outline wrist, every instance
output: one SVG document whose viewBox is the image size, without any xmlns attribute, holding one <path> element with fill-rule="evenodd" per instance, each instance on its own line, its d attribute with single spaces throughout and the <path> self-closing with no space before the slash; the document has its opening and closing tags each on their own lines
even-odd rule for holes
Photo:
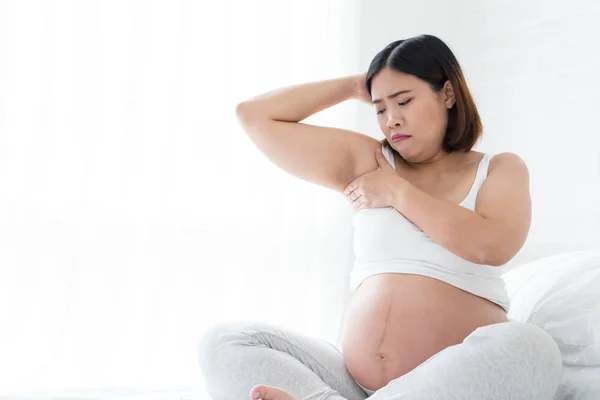
<svg viewBox="0 0 600 400">
<path fill-rule="evenodd" d="M 371 98 L 368 93 L 366 87 L 366 73 L 360 73 L 362 74 L 353 75 L 352 78 L 353 82 L 352 99 L 364 102 L 370 104 L 371 102 Z"/>
<path fill-rule="evenodd" d="M 360 75 L 353 75 L 352 78 L 352 97 L 353 99 L 357 99 L 359 97 L 360 89 Z"/>
</svg>

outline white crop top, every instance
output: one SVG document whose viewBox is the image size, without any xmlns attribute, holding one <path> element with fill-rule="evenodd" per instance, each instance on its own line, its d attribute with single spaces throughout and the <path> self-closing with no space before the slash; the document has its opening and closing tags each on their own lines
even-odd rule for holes
<svg viewBox="0 0 600 400">
<path fill-rule="evenodd" d="M 353 215 L 355 261 L 350 276 L 350 288 L 355 291 L 366 278 L 381 273 L 406 273 L 422 275 L 438 279 L 461 289 L 496 303 L 508 312 L 510 304 L 504 281 L 501 277 L 501 267 L 477 264 L 464 259 L 436 243 L 417 226 L 392 207 L 360 209 Z M 478 191 L 487 176 L 489 161 L 493 156 L 485 154 L 478 166 L 476 177 L 469 193 L 459 205 L 474 211 Z M 395 164 L 391 146 L 383 146 L 383 154 L 395 170 Z"/>
</svg>

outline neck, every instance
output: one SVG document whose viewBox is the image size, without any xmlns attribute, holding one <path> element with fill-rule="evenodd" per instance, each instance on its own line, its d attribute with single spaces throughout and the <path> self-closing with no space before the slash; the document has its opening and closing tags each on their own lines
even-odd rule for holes
<svg viewBox="0 0 600 400">
<path fill-rule="evenodd" d="M 464 155 L 464 152 L 459 152 L 447 153 L 441 150 L 439 152 L 427 159 L 416 162 L 410 162 L 405 160 L 405 164 L 407 168 L 415 172 L 425 172 L 437 175 L 452 171 L 460 162 Z"/>
</svg>

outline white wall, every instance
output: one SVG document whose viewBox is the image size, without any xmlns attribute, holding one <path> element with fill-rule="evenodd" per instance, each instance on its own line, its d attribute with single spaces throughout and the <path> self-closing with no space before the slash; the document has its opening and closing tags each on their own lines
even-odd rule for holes
<svg viewBox="0 0 600 400">
<path fill-rule="evenodd" d="M 196 348 L 204 331 L 221 320 L 254 319 L 289 327 L 295 331 L 332 341 L 337 333 L 347 293 L 351 250 L 351 207 L 343 195 L 299 179 L 276 167 L 252 142 L 239 125 L 234 113 L 236 103 L 279 87 L 352 73 L 356 68 L 357 14 L 349 0 L 308 0 L 154 1 L 2 0 L 0 8 L 0 398 L 24 397 L 4 394 L 6 390 L 110 388 L 118 387 L 202 384 Z M 310 119 L 325 126 L 354 121 L 351 102 Z"/>
<path fill-rule="evenodd" d="M 509 151 L 520 155 L 529 166 L 533 207 L 533 221 L 528 240 L 521 252 L 507 265 L 507 269 L 533 258 L 562 251 L 600 245 L 600 121 L 597 117 L 600 106 L 598 75 L 600 71 L 599 38 L 600 2 L 590 0 L 558 1 L 525 0 L 493 1 L 466 0 L 455 2 L 430 0 L 415 2 L 391 0 L 368 1 L 362 0 L 360 4 L 360 69 L 366 71 L 374 55 L 392 41 L 424 33 L 436 35 L 446 42 L 453 51 L 462 67 L 483 121 L 484 135 L 474 150 L 495 153 Z M 383 138 L 371 109 L 366 105 L 359 107 L 358 130 L 377 138 Z"/>
</svg>

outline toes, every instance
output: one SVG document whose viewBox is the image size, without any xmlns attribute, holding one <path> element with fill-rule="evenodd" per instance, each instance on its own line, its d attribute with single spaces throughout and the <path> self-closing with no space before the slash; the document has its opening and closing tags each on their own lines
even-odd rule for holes
<svg viewBox="0 0 600 400">
<path fill-rule="evenodd" d="M 267 397 L 267 387 L 264 385 L 255 385 L 255 386 L 251 388 L 249 395 L 251 400 L 264 399 L 268 398 Z"/>
</svg>

